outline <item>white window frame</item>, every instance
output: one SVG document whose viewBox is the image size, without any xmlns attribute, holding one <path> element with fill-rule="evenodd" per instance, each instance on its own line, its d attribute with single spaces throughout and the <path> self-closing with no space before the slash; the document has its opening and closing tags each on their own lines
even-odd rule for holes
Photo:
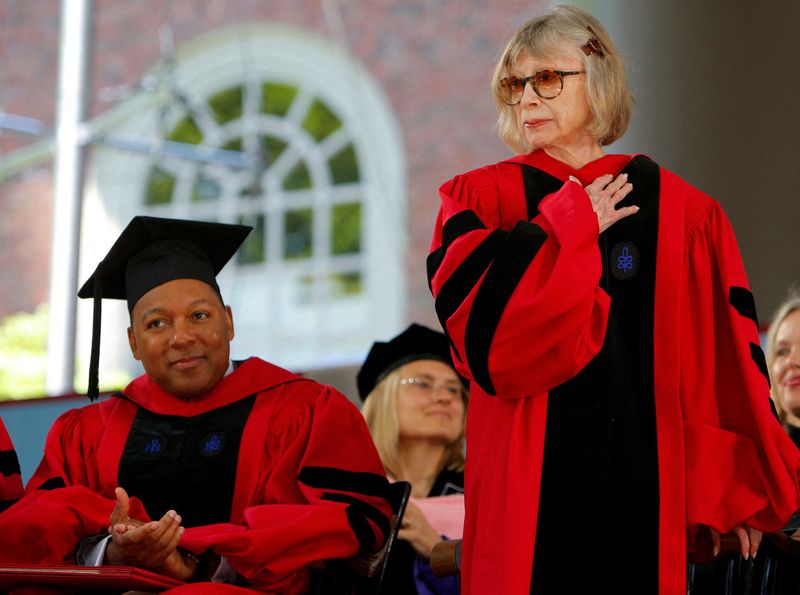
<svg viewBox="0 0 800 595">
<path fill-rule="evenodd" d="M 353 258 L 364 259 L 362 271 L 363 302 L 359 308 L 331 319 L 324 294 L 312 298 L 308 314 L 316 319 L 303 333 L 280 327 L 280 293 L 292 290 L 286 279 L 311 272 L 320 275 L 337 271 L 327 254 L 318 252 L 309 259 L 286 261 L 275 267 L 274 257 L 280 250 L 279 235 L 268 229 L 267 266 L 226 267 L 219 279 L 223 295 L 233 308 L 237 332 L 232 354 L 240 359 L 255 354 L 291 369 L 302 370 L 358 364 L 372 341 L 394 335 L 404 324 L 406 305 L 405 245 L 406 197 L 405 158 L 400 130 L 387 98 L 373 77 L 345 50 L 328 39 L 283 25 L 255 24 L 215 30 L 179 48 L 173 74 L 175 86 L 193 106 L 202 106 L 217 92 L 239 85 L 255 85 L 259 94 L 262 81 L 284 82 L 302 89 L 290 109 L 303 110 L 303 102 L 318 98 L 333 110 L 344 125 L 318 144 L 312 137 L 295 138 L 294 148 L 304 153 L 312 180 L 326 180 L 329 176 L 325 158 L 352 141 L 359 162 L 360 182 L 352 185 L 321 185 L 308 191 L 308 205 L 342 202 L 361 192 L 362 248 Z M 171 204 L 145 207 L 143 200 L 152 163 L 164 158 L 131 153 L 117 149 L 99 148 L 93 150 L 88 170 L 82 231 L 81 278 L 87 277 L 133 215 L 143 214 L 235 222 L 242 209 L 233 209 L 229 201 L 190 202 L 190 189 L 175 188 Z M 147 141 L 159 137 L 158 94 L 142 92 L 117 106 L 92 123 L 95 130 Z M 125 306 L 104 306 L 102 366 L 120 367 L 130 358 L 123 328 L 128 325 Z M 91 311 L 88 303 L 79 308 L 79 359 L 88 358 Z M 315 210 L 314 225 L 315 244 L 329 245 L 329 222 Z M 282 205 L 274 201 L 265 206 L 270 227 L 282 225 L 282 217 L 268 216 Z M 260 278 L 257 284 L 268 289 L 265 302 L 253 299 L 253 278 Z M 194 179 L 196 163 L 169 164 L 188 171 L 184 181 Z M 168 131 L 186 114 L 175 108 L 164 128 Z M 217 124 L 202 128 L 240 136 Z M 281 156 L 270 171 L 278 171 L 286 154 Z M 265 195 L 283 196 L 267 186 Z M 264 181 L 274 185 L 276 178 L 268 173 Z M 269 114 L 252 114 L 246 117 L 273 118 Z M 285 121 L 272 124 L 291 125 L 291 112 Z M 220 142 L 211 135 L 203 144 Z M 240 119 L 228 123 L 238 127 Z M 207 171 L 219 165 L 205 165 Z"/>
</svg>

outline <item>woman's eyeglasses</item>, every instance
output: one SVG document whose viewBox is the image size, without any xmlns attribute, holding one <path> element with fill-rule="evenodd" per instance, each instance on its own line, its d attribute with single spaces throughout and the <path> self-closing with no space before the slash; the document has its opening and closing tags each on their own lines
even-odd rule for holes
<svg viewBox="0 0 800 595">
<path fill-rule="evenodd" d="M 505 77 L 499 81 L 500 94 L 503 102 L 510 106 L 514 106 L 520 103 L 527 83 L 530 83 L 535 93 L 543 99 L 552 99 L 558 96 L 563 88 L 565 76 L 575 75 L 585 73 L 585 71 L 567 71 L 544 69 L 537 72 L 530 76 L 522 78 L 511 76 Z"/>
<path fill-rule="evenodd" d="M 420 392 L 430 395 L 434 395 L 438 393 L 441 388 L 448 396 L 454 398 L 463 398 L 464 392 L 459 382 L 454 383 L 436 384 L 430 379 L 420 377 L 400 378 L 400 384 L 408 386 Z"/>
</svg>

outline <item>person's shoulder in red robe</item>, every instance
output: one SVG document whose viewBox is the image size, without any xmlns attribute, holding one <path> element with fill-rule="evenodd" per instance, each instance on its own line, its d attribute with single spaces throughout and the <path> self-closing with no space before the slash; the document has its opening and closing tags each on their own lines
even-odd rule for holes
<svg viewBox="0 0 800 595">
<path fill-rule="evenodd" d="M 105 531 L 113 508 L 116 471 L 130 424 L 140 406 L 164 415 L 200 415 L 254 394 L 255 401 L 242 435 L 231 522 L 186 529 L 180 546 L 199 554 L 211 550 L 226 558 L 229 565 L 252 585 L 282 593 L 296 593 L 307 585 L 309 564 L 323 559 L 348 557 L 379 548 L 388 530 L 390 511 L 384 488 L 388 485 L 362 417 L 349 400 L 335 390 L 252 357 L 219 382 L 213 390 L 190 405 L 167 394 L 146 375 L 134 380 L 120 395 L 62 414 L 49 433 L 44 459 L 29 486 L 29 494 L 0 519 L 0 530 L 23 545 L 10 552 L 0 548 L 2 561 L 45 563 L 73 563 L 77 544 L 85 537 Z M 131 497 L 131 517 L 148 518 L 135 494 Z"/>
<path fill-rule="evenodd" d="M 18 500 L 22 495 L 23 489 L 19 461 L 11 439 L 1 417 L 0 420 L 0 512 Z"/>
</svg>

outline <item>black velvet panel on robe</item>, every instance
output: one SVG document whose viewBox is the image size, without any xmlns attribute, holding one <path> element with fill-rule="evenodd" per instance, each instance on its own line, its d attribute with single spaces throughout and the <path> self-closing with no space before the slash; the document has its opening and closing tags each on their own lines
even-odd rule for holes
<svg viewBox="0 0 800 595">
<path fill-rule="evenodd" d="M 221 408 L 193 417 L 170 416 L 157 414 L 140 408 L 133 422 L 122 456 L 119 469 L 119 484 L 131 495 L 141 499 L 152 520 L 160 519 L 171 508 L 182 516 L 182 524 L 187 527 L 229 522 L 242 432 L 256 399 L 254 395 Z"/>
<path fill-rule="evenodd" d="M 658 593 L 659 489 L 653 375 L 653 322 L 659 198 L 659 167 L 647 157 L 636 157 L 624 168 L 634 189 L 618 206 L 638 205 L 641 211 L 620 221 L 600 235 L 599 244 L 603 262 L 601 286 L 612 297 L 608 328 L 602 350 L 576 377 L 549 392 L 543 470 L 531 590 L 536 595 L 572 593 Z M 558 189 L 563 183 L 539 170 L 524 165 L 523 174 L 531 219 L 538 211 L 538 202 L 547 194 Z"/>
</svg>

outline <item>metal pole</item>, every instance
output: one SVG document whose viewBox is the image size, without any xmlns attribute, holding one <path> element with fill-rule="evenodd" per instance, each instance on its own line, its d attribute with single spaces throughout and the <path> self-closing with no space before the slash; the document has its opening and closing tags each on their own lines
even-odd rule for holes
<svg viewBox="0 0 800 595">
<path fill-rule="evenodd" d="M 92 0 L 61 0 L 61 22 L 57 117 L 51 264 L 49 299 L 49 324 L 46 389 L 49 395 L 65 394 L 74 391 L 76 307 L 78 252 L 79 247 L 83 181 L 84 135 L 83 125 L 85 114 L 90 52 Z"/>
</svg>

